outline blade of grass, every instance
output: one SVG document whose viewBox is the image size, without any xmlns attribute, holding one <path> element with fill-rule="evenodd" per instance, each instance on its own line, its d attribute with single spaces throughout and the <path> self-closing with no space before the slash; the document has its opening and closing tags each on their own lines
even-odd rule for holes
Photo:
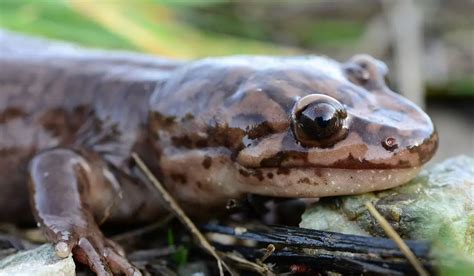
<svg viewBox="0 0 474 276">
<path fill-rule="evenodd" d="M 204 31 L 185 23 L 177 17 L 174 10 L 169 6 L 150 3 L 133 3 L 126 1 L 109 2 L 85 0 L 73 0 L 69 3 L 76 11 L 98 23 L 104 28 L 125 39 L 143 51 L 170 57 L 190 58 L 236 54 L 288 54 L 301 53 L 298 49 L 276 45 L 256 40 L 239 38 L 233 36 Z"/>
<path fill-rule="evenodd" d="M 222 266 L 224 266 L 228 272 L 232 275 L 236 275 L 234 271 L 226 264 L 218 254 L 212 245 L 208 241 L 191 220 L 185 213 L 176 201 L 166 190 L 162 185 L 154 176 L 141 159 L 136 153 L 132 153 L 132 156 L 138 167 L 145 175 L 152 184 L 153 184 L 160 194 L 165 204 L 188 229 L 192 235 L 196 238 L 202 248 L 206 250 L 210 254 L 217 260 L 218 268 L 219 266 L 220 275 L 224 276 L 224 272 Z"/>
<path fill-rule="evenodd" d="M 429 276 L 429 273 L 425 270 L 423 266 L 400 236 L 398 234 L 391 226 L 388 222 L 376 209 L 371 202 L 366 202 L 365 205 L 371 214 L 378 222 L 389 238 L 390 238 L 395 242 L 402 252 L 417 271 L 419 275 L 424 276 Z"/>
</svg>

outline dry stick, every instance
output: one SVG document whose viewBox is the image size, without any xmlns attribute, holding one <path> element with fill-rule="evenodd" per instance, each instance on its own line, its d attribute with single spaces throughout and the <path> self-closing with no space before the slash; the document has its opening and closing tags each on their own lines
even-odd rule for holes
<svg viewBox="0 0 474 276">
<path fill-rule="evenodd" d="M 195 225 L 184 212 L 175 200 L 166 190 L 150 171 L 141 159 L 136 153 L 132 153 L 132 156 L 139 168 L 145 175 L 154 185 L 157 189 L 161 195 L 164 201 L 171 210 L 178 218 L 188 229 L 195 238 L 199 241 L 200 245 L 212 255 L 217 261 L 218 266 L 220 274 L 223 276 L 224 274 L 222 266 L 224 266 L 231 275 L 235 275 L 234 274 L 233 270 L 224 262 L 204 236 L 197 228 Z"/>
<path fill-rule="evenodd" d="M 264 255 L 260 260 L 260 262 L 264 263 L 266 259 L 272 255 L 276 248 L 275 247 L 273 244 L 269 244 L 266 249 L 266 251 Z"/>
<path fill-rule="evenodd" d="M 235 262 L 237 266 L 241 267 L 241 268 L 253 271 L 259 273 L 260 275 L 271 276 L 275 275 L 268 267 L 267 265 L 263 264 L 259 264 L 249 261 L 246 259 L 239 256 L 234 253 L 223 252 L 219 252 L 220 255 L 225 257 L 230 260 Z"/>
<path fill-rule="evenodd" d="M 404 257 L 398 246 L 390 239 L 384 238 L 360 236 L 294 227 L 286 226 L 258 226 L 250 228 L 234 227 L 212 224 L 207 224 L 200 227 L 202 232 L 217 233 L 233 236 L 238 239 L 251 240 L 268 244 L 284 244 L 290 246 L 301 248 L 308 248 L 323 249 L 329 251 L 337 251 L 362 254 L 374 254 L 379 255 L 383 258 L 391 258 Z M 429 260 L 429 247 L 427 243 L 422 241 L 406 241 L 414 253 L 424 259 Z M 237 231 L 237 229 L 245 229 L 245 231 Z"/>
<path fill-rule="evenodd" d="M 424 268 L 414 254 L 403 240 L 398 234 L 391 226 L 388 222 L 376 209 L 371 202 L 366 202 L 365 205 L 371 214 L 378 222 L 387 235 L 389 237 L 395 242 L 402 252 L 417 271 L 419 275 L 424 276 L 429 276 L 429 274 Z"/>
<path fill-rule="evenodd" d="M 115 241 L 121 241 L 130 239 L 137 236 L 141 236 L 142 235 L 153 231 L 165 225 L 174 218 L 174 214 L 170 213 L 168 215 L 156 222 L 138 229 L 137 229 L 123 233 L 116 235 L 111 238 Z"/>
</svg>

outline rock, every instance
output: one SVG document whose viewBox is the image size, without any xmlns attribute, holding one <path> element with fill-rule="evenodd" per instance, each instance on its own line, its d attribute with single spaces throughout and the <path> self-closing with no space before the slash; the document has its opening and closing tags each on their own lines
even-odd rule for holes
<svg viewBox="0 0 474 276">
<path fill-rule="evenodd" d="M 51 244 L 45 244 L 34 249 L 26 251 L 23 251 L 0 260 L 0 276 L 23 275 L 50 276 L 64 276 L 75 275 L 75 265 L 71 256 L 63 259 L 56 256 L 54 249 Z"/>
<path fill-rule="evenodd" d="M 360 235 L 385 236 L 384 232 L 376 221 L 368 212 L 364 204 L 366 201 L 370 201 L 400 235 L 403 239 L 420 239 L 433 241 L 434 247 L 449 249 L 459 255 L 468 256 L 472 261 L 474 256 L 474 157 L 460 156 L 445 161 L 429 169 L 425 170 L 417 177 L 403 186 L 389 190 L 352 196 L 323 199 L 303 214 L 300 227 Z"/>
<path fill-rule="evenodd" d="M 197 262 L 193 262 L 187 263 L 183 265 L 178 268 L 178 275 L 183 276 L 191 275 L 194 276 L 202 276 L 211 275 L 208 270 L 207 265 L 203 262 L 199 261 Z"/>
<path fill-rule="evenodd" d="M 389 190 L 359 195 L 324 199 L 308 210 L 302 215 L 302 221 L 300 227 L 359 235 L 386 236 L 379 225 L 369 213 L 364 204 L 369 200 L 390 223 L 400 236 L 405 239 L 419 239 L 432 241 L 432 254 L 436 261 L 437 275 L 471 275 L 474 270 L 474 157 L 460 156 L 445 161 L 429 169 L 425 170 L 417 177 L 403 186 Z"/>
</svg>

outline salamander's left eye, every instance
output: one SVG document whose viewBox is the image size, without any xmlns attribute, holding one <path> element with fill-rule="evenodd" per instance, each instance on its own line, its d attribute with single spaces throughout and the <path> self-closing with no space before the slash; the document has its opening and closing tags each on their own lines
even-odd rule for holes
<svg viewBox="0 0 474 276">
<path fill-rule="evenodd" d="M 295 105 L 292 112 L 292 125 L 295 136 L 300 143 L 305 146 L 312 146 L 329 147 L 346 136 L 347 129 L 344 123 L 347 116 L 345 108 L 335 99 L 325 95 L 317 94 L 302 97 Z"/>
<path fill-rule="evenodd" d="M 343 65 L 343 70 L 345 71 L 346 75 L 350 81 L 356 84 L 369 87 L 376 88 L 385 85 L 384 78 L 388 72 L 388 68 L 386 64 L 381 61 L 374 58 L 368 55 L 357 55 L 351 58 L 348 62 Z"/>
</svg>

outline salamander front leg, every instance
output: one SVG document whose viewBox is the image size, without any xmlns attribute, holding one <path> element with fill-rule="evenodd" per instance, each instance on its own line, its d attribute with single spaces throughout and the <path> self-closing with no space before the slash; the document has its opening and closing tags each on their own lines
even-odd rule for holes
<svg viewBox="0 0 474 276">
<path fill-rule="evenodd" d="M 54 244 L 57 254 L 61 257 L 66 257 L 72 252 L 75 260 L 87 264 L 97 275 L 109 275 L 113 272 L 129 275 L 141 275 L 138 269 L 132 266 L 124 256 L 124 252 L 118 245 L 104 237 L 96 222 L 106 217 L 120 193 L 117 191 L 117 187 L 104 176 L 103 168 L 93 166 L 83 157 L 72 150 L 64 149 L 56 149 L 38 154 L 30 163 L 30 195 L 32 207 L 35 213 L 36 219 L 49 241 Z"/>
</svg>

